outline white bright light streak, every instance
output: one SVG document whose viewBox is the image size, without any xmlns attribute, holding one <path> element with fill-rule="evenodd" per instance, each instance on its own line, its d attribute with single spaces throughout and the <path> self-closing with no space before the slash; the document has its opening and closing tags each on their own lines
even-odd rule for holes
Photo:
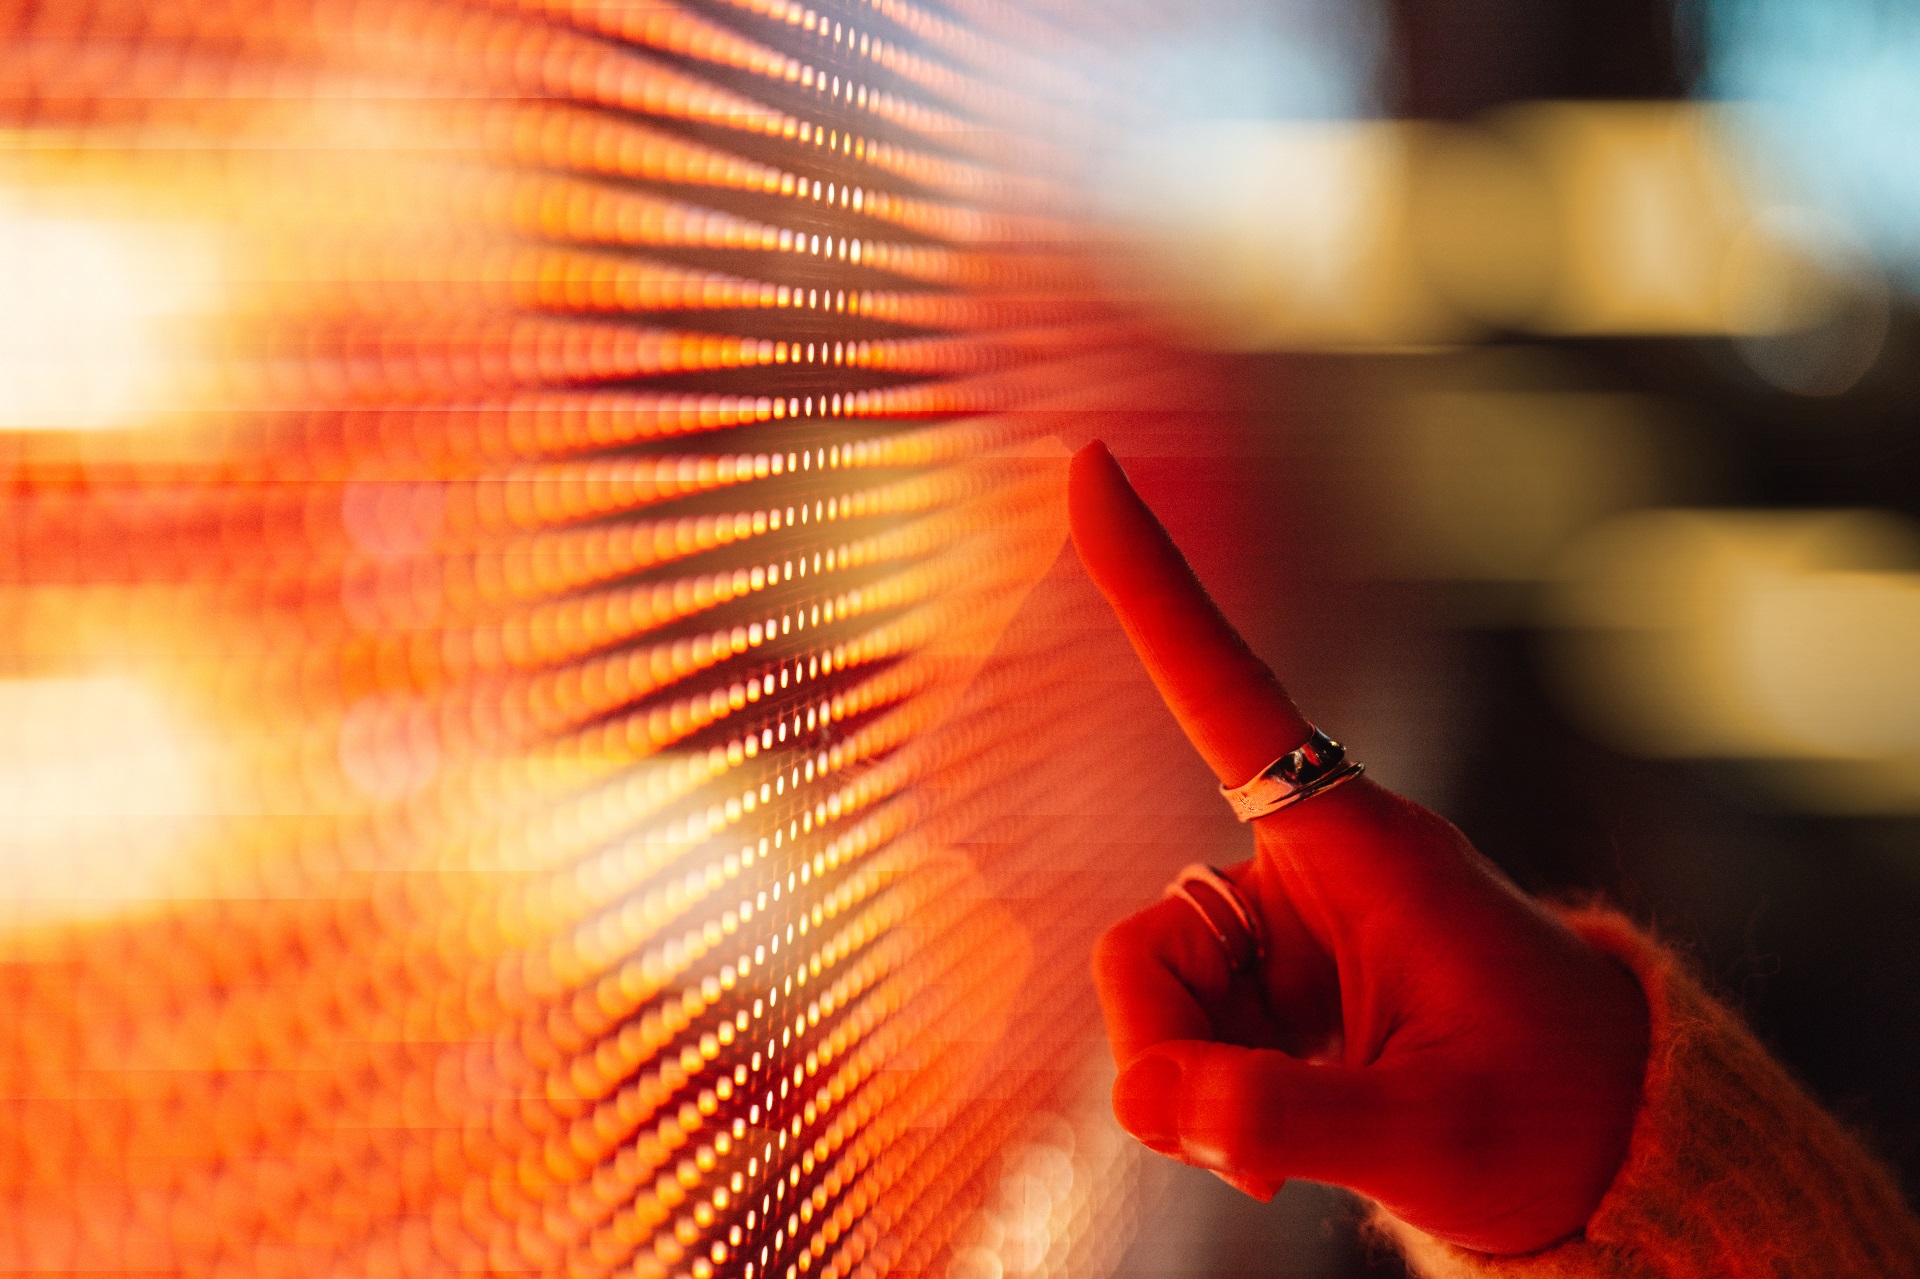
<svg viewBox="0 0 1920 1279">
<path fill-rule="evenodd" d="M 208 809 L 203 763 L 176 712 L 145 683 L 124 675 L 0 679 L 0 852 L 0 922 L 30 924 L 117 914 L 129 907 L 166 897 L 180 883 L 178 859 L 194 824 Z"/>
<path fill-rule="evenodd" d="M 183 321 L 207 308 L 216 287 L 215 256 L 207 239 L 179 229 L 134 221 L 57 215 L 8 192 L 0 192 L 0 431 L 99 430 L 136 426 L 150 412 L 175 407 Z"/>
</svg>

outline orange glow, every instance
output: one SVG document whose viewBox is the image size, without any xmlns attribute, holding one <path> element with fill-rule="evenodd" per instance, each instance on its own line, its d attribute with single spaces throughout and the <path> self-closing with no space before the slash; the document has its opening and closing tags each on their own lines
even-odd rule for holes
<svg viewBox="0 0 1920 1279">
<path fill-rule="evenodd" d="M 1113 868 L 1077 813 L 1117 813 L 1139 846 L 1188 828 L 1119 780 L 1156 763 L 1169 727 L 1142 680 L 1117 681 L 1125 646 L 1089 585 L 1053 571 L 1064 544 L 1062 433 L 1182 390 L 1180 366 L 1102 298 L 1065 106 L 1035 97 L 1051 39 L 1011 9 L 956 19 L 886 0 L 826 15 L 784 1 L 701 5 L 317 0 L 310 5 L 52 0 L 0 36 L 0 274 L 13 288 L 0 345 L 16 376 L 0 385 L 0 797 L 11 880 L 0 951 L 0 1269 L 398 1275 L 491 1271 L 666 1279 L 794 1279 L 987 1264 L 1001 1237 L 1007 1273 L 1082 1272 L 1112 1263 L 1130 1160 L 1105 1119 L 1086 961 L 1100 894 L 1143 895 L 1174 855 Z"/>
</svg>

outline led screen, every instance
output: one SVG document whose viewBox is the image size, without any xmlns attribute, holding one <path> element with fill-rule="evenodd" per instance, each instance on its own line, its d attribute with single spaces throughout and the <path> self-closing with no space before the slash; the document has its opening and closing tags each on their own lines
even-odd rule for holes
<svg viewBox="0 0 1920 1279">
<path fill-rule="evenodd" d="M 1063 448 L 1111 415 L 1180 400 L 1183 372 L 1101 297 L 1098 229 L 1085 217 L 1079 145 L 1103 109 L 1066 18 L 993 3 L 418 3 L 413 0 L 53 0 L 13 11 L 0 38 L 0 430 L 7 490 L 0 553 L 0 797 L 11 816 L 0 1001 L 0 1269 L 190 1274 L 767 1276 L 1096 1272 L 1116 1257 L 1135 1169 L 1106 1118 L 1084 953 L 1098 925 L 1163 877 L 1174 823 L 1132 781 L 1168 736 L 1102 606 L 1061 556 Z"/>
</svg>

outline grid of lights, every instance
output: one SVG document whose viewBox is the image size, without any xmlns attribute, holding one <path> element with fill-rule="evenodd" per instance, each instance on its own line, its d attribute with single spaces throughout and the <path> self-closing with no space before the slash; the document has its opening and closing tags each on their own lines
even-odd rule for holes
<svg viewBox="0 0 1920 1279">
<path fill-rule="evenodd" d="M 997 4 L 694 2 L 49 0 L 0 36 L 1 212 L 50 246 L 45 316 L 9 319 L 0 354 L 39 379 L 0 394 L 9 476 L 0 703 L 19 710 L 0 769 L 65 780 L 9 854 L 46 868 L 47 892 L 11 902 L 0 1006 L 0 1269 L 275 1274 L 500 1272 L 677 1279 L 1087 1273 L 1113 1261 L 1132 1165 L 1083 1098 L 1094 1027 L 1083 956 L 1106 910 L 1162 878 L 1158 860 L 1116 865 L 1076 813 L 1120 814 L 1136 850 L 1181 828 L 1128 785 L 1167 737 L 1099 602 L 1052 568 L 1064 542 L 1059 432 L 1183 394 L 1182 371 L 1101 300 L 1057 127 L 1093 110 L 1065 29 Z"/>
</svg>

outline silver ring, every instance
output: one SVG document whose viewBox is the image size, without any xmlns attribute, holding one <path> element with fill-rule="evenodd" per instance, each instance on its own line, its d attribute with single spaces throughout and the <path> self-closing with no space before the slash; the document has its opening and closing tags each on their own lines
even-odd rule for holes
<svg viewBox="0 0 1920 1279">
<path fill-rule="evenodd" d="M 1205 864 L 1195 863 L 1182 869 L 1165 890 L 1165 897 L 1181 899 L 1195 911 L 1221 946 L 1232 972 L 1252 967 L 1265 959 L 1267 952 L 1266 935 L 1262 918 L 1248 904 L 1232 881 L 1216 869 Z M 1217 908 L 1208 906 L 1208 900 L 1219 903 Z"/>
<path fill-rule="evenodd" d="M 1345 748 L 1314 726 L 1309 739 L 1304 745 L 1272 762 L 1250 781 L 1238 787 L 1221 786 L 1220 791 L 1241 822 L 1250 822 L 1342 784 L 1365 771 L 1362 764 L 1347 761 Z"/>
</svg>

